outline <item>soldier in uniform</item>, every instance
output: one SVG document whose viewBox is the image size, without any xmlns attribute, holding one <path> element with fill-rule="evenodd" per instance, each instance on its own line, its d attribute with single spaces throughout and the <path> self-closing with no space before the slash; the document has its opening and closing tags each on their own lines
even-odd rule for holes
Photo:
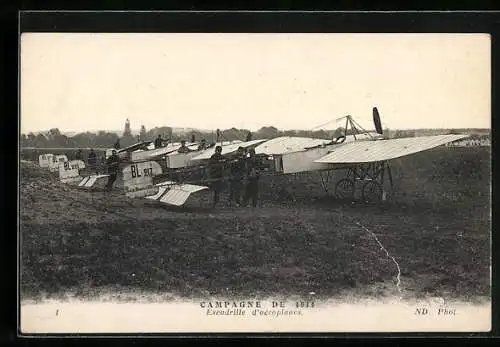
<svg viewBox="0 0 500 347">
<path fill-rule="evenodd" d="M 215 207 L 219 200 L 219 195 L 223 188 L 224 161 L 226 159 L 221 155 L 222 150 L 222 146 L 216 146 L 215 153 L 211 156 L 209 165 L 210 171 L 211 186 L 214 192 L 213 199 L 213 207 Z"/>
<path fill-rule="evenodd" d="M 204 139 L 202 139 L 197 149 L 198 150 L 202 150 L 207 149 L 207 147 L 206 140 Z"/>
<path fill-rule="evenodd" d="M 82 160 L 83 158 L 83 154 L 81 149 L 78 149 L 77 153 L 76 151 L 75 159 L 78 160 Z"/>
<path fill-rule="evenodd" d="M 246 161 L 246 174 L 247 180 L 245 188 L 245 195 L 243 201 L 243 205 L 247 205 L 250 199 L 252 200 L 252 206 L 255 207 L 257 206 L 258 197 L 259 179 L 260 178 L 259 167 L 258 161 L 255 154 L 255 151 L 252 147 L 248 152 L 248 157 Z"/>
<path fill-rule="evenodd" d="M 88 155 L 88 164 L 91 172 L 95 172 L 96 174 L 98 173 L 97 166 L 97 159 L 96 154 L 92 148 L 91 148 Z"/>
<path fill-rule="evenodd" d="M 155 148 L 159 148 L 162 147 L 163 143 L 163 140 L 160 133 L 157 138 L 156 138 L 154 142 Z"/>
<path fill-rule="evenodd" d="M 230 180 L 230 190 L 229 199 L 228 203 L 231 204 L 233 198 L 237 206 L 240 206 L 240 199 L 241 193 L 243 189 L 243 178 L 245 174 L 246 160 L 245 154 L 246 155 L 244 147 L 239 147 L 236 154 L 235 158 L 231 161 L 230 170 L 231 175 Z"/>
<path fill-rule="evenodd" d="M 186 146 L 186 141 L 184 140 L 181 141 L 181 146 L 178 150 L 178 153 L 188 153 L 192 151 Z"/>
<path fill-rule="evenodd" d="M 116 181 L 119 167 L 119 158 L 117 154 L 116 150 L 113 150 L 111 156 L 106 160 L 108 174 L 110 175 L 108 179 L 108 181 L 105 187 L 107 190 L 111 190 L 115 181 Z"/>
</svg>

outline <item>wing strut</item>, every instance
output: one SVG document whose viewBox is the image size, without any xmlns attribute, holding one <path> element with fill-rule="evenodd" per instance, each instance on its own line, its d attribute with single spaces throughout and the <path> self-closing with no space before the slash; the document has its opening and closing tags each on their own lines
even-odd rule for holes
<svg viewBox="0 0 500 347">
<path fill-rule="evenodd" d="M 326 170 L 326 174 L 324 177 L 323 172 L 325 171 L 319 171 L 319 173 L 321 180 L 321 184 L 326 193 L 328 193 L 329 188 L 328 187 L 332 177 L 333 177 L 332 170 Z"/>
<path fill-rule="evenodd" d="M 356 140 L 356 135 L 362 134 L 366 134 L 372 138 L 372 139 L 375 137 L 362 127 L 359 123 L 355 121 L 351 115 L 347 115 L 346 117 L 345 115 L 346 121 L 344 129 L 344 136 L 348 136 L 348 129 L 350 128 L 352 132 L 352 134 L 355 140 Z M 339 120 L 345 117 L 342 117 L 337 120 Z"/>
</svg>

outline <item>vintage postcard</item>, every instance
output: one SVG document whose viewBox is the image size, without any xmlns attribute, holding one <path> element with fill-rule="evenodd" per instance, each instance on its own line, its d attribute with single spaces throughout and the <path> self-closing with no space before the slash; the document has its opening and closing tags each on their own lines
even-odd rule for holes
<svg viewBox="0 0 500 347">
<path fill-rule="evenodd" d="M 488 332 L 491 328 L 491 42 L 487 34 L 344 34 L 22 33 L 20 40 L 19 298 L 21 333 L 94 333 L 355 332 Z"/>
</svg>

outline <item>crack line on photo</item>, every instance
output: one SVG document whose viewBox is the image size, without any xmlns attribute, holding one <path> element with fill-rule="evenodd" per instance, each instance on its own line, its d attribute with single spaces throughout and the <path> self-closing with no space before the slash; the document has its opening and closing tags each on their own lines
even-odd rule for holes
<svg viewBox="0 0 500 347">
<path fill-rule="evenodd" d="M 355 222 L 356 224 L 366 231 L 371 234 L 379 245 L 382 250 L 386 253 L 387 257 L 391 259 L 393 261 L 397 268 L 398 274 L 397 272 L 396 281 L 396 289 L 397 287 L 399 293 L 401 294 L 402 292 L 400 285 L 401 285 L 401 279 L 400 281 L 401 271 L 400 266 L 393 256 L 391 256 L 387 250 L 382 244 L 379 240 L 375 233 L 364 226 L 360 223 L 359 222 Z"/>
</svg>

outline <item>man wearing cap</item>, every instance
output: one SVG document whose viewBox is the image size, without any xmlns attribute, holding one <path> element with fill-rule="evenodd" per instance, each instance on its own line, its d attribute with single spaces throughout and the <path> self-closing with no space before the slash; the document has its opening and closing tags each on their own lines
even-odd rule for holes
<svg viewBox="0 0 500 347">
<path fill-rule="evenodd" d="M 207 149 L 207 147 L 206 140 L 204 139 L 202 139 L 197 149 L 198 151 Z"/>
<path fill-rule="evenodd" d="M 159 148 L 162 147 L 163 143 L 163 140 L 160 133 L 157 138 L 156 138 L 154 142 L 155 148 Z"/>
<path fill-rule="evenodd" d="M 186 141 L 184 140 L 181 141 L 181 146 L 178 150 L 178 153 L 188 153 L 192 151 L 186 146 Z"/>
<path fill-rule="evenodd" d="M 248 157 L 246 161 L 246 168 L 247 182 L 245 188 L 245 195 L 243 201 L 243 205 L 247 205 L 250 199 L 252 200 L 252 206 L 255 207 L 257 206 L 258 196 L 259 181 L 260 175 L 258 162 L 255 154 L 255 150 L 252 148 L 248 150 Z"/>
<path fill-rule="evenodd" d="M 233 198 L 237 206 L 240 206 L 240 198 L 243 187 L 243 178 L 245 173 L 246 157 L 245 148 L 240 146 L 237 151 L 235 158 L 231 162 L 230 171 L 231 175 L 230 180 L 230 192 L 229 199 L 228 203 L 231 204 Z"/>
<path fill-rule="evenodd" d="M 116 181 L 119 167 L 119 158 L 118 158 L 116 150 L 113 150 L 111 156 L 108 158 L 106 163 L 109 176 L 108 181 L 105 188 L 108 190 L 111 190 L 114 183 Z"/>
<path fill-rule="evenodd" d="M 75 156 L 75 160 L 82 160 L 83 158 L 83 154 L 81 149 L 77 149 L 79 150 L 77 151 Z"/>
<path fill-rule="evenodd" d="M 222 146 L 216 146 L 214 154 L 210 158 L 209 169 L 210 167 L 210 174 L 211 186 L 214 192 L 213 199 L 213 207 L 215 207 L 219 200 L 219 195 L 223 188 L 224 161 L 226 159 L 221 155 L 222 150 Z"/>
<path fill-rule="evenodd" d="M 88 155 L 88 160 L 87 160 L 91 173 L 96 172 L 96 174 L 98 174 L 97 165 L 97 159 L 96 154 L 92 148 L 91 148 Z"/>
</svg>

